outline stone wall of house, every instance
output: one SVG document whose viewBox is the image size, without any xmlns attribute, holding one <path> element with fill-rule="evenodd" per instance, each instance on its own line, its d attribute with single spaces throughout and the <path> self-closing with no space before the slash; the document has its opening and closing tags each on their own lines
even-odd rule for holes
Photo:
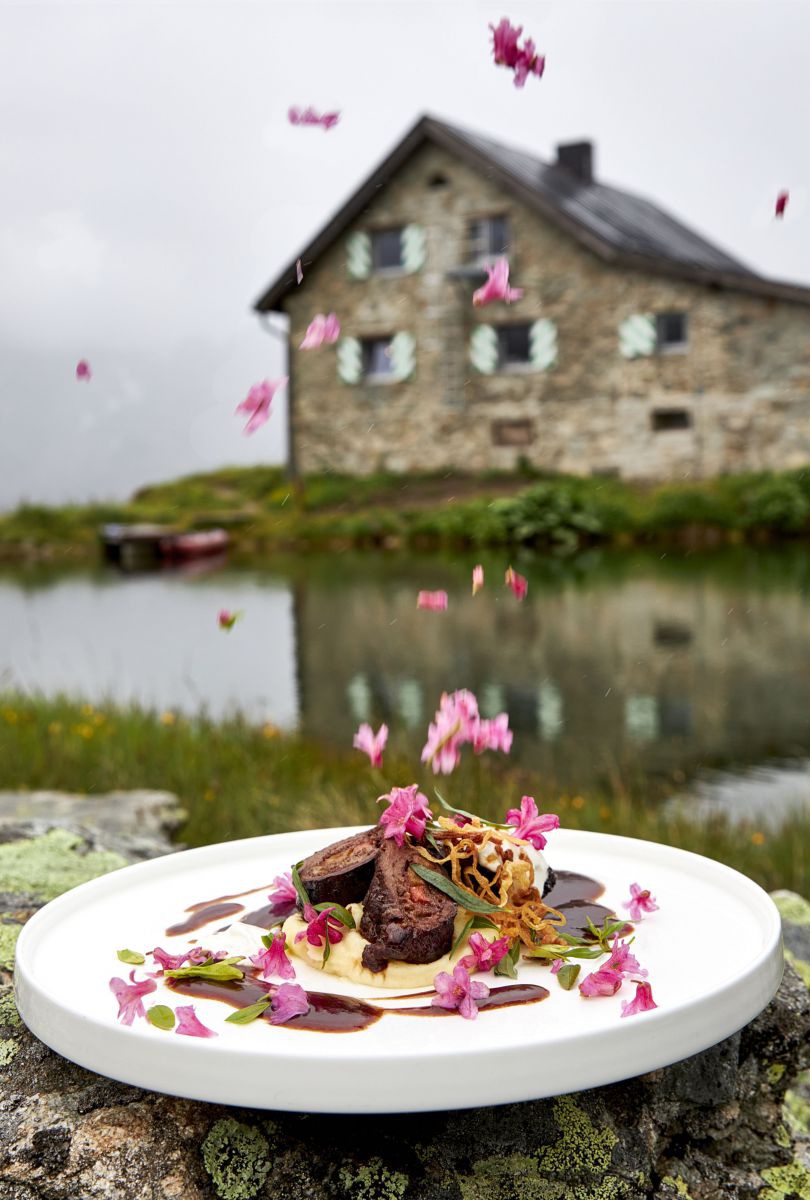
<svg viewBox="0 0 810 1200">
<path fill-rule="evenodd" d="M 793 467 L 810 462 L 810 307 L 643 274 L 607 265 L 482 176 L 440 149 L 429 146 L 419 150 L 348 232 L 416 222 L 427 230 L 427 260 L 421 271 L 352 280 L 346 268 L 346 235 L 306 271 L 305 283 L 287 298 L 292 346 L 297 347 L 314 312 L 337 312 L 347 335 L 362 338 L 407 331 L 416 338 L 416 368 L 409 381 L 347 386 L 338 379 L 334 349 L 293 351 L 294 429 L 298 467 L 304 473 L 328 469 L 360 474 L 383 470 L 514 468 L 522 458 L 539 467 L 583 474 L 612 472 L 628 478 L 692 478 L 748 469 Z M 522 301 L 472 308 L 473 283 L 447 278 L 463 262 L 466 225 L 471 216 L 507 215 L 512 231 L 512 282 L 526 290 Z M 476 323 L 530 322 L 549 317 L 558 329 L 558 361 L 549 371 L 522 370 L 481 376 L 469 363 L 469 337 Z M 689 342 L 687 351 L 628 360 L 619 353 L 618 325 L 633 313 L 680 311 L 688 313 Z M 688 410 L 692 428 L 654 433 L 651 413 L 659 408 Z M 531 440 L 524 445 L 496 445 L 494 423 L 520 421 Z M 430 185 L 440 174 L 446 185 Z"/>
</svg>

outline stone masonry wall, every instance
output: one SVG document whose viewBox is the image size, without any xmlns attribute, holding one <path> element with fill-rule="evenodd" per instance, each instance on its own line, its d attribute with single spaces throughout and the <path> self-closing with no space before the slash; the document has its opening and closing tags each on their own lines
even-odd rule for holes
<svg viewBox="0 0 810 1200">
<path fill-rule="evenodd" d="M 344 234 L 318 262 L 305 267 L 305 282 L 285 301 L 291 324 L 295 440 L 299 469 L 304 473 L 329 469 L 361 475 L 374 471 L 512 469 L 523 457 L 537 467 L 581 474 L 607 472 L 630 478 L 680 479 L 751 469 L 796 467 L 810 462 L 810 307 L 610 267 L 448 153 L 430 145 L 418 151 L 347 233 L 416 222 L 427 230 L 427 260 L 421 271 L 352 280 L 347 273 Z M 416 338 L 417 368 L 409 381 L 348 386 L 338 380 L 334 350 L 298 351 L 308 322 L 317 311 L 338 313 L 345 335 L 362 338 L 408 331 Z M 472 283 L 449 280 L 446 273 L 464 261 L 464 236 L 469 217 L 506 214 L 512 230 L 512 283 L 525 289 L 525 298 L 508 307 L 500 302 L 475 311 L 471 303 Z M 553 369 L 478 375 L 469 362 L 469 336 L 476 323 L 532 322 L 541 316 L 553 319 L 558 331 L 558 363 Z M 688 313 L 688 351 L 627 360 L 619 354 L 618 326 L 635 313 L 681 311 Z M 493 444 L 493 420 L 531 420 L 534 440 L 525 447 Z M 688 409 L 693 428 L 653 433 L 650 413 L 660 407 Z M 447 178 L 447 187 L 428 186 L 437 173 Z"/>
</svg>

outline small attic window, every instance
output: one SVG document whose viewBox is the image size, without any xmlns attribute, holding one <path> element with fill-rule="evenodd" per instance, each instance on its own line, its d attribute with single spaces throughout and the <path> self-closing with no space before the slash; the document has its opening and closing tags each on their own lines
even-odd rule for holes
<svg viewBox="0 0 810 1200">
<path fill-rule="evenodd" d="M 437 189 L 444 188 L 449 186 L 449 180 L 447 176 L 441 172 L 437 172 L 430 176 L 427 182 L 427 186 L 432 189 Z"/>
</svg>

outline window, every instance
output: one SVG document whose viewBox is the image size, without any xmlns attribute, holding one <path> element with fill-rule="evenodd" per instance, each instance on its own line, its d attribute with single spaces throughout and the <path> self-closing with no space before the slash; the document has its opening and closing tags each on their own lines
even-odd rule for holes
<svg viewBox="0 0 810 1200">
<path fill-rule="evenodd" d="M 652 412 L 651 417 L 652 428 L 654 432 L 660 432 L 689 429 L 692 425 L 692 418 L 691 413 L 684 409 L 657 409 Z"/>
<path fill-rule="evenodd" d="M 428 179 L 428 187 L 432 189 L 439 189 L 449 186 L 449 181 L 446 175 L 437 172 Z"/>
<path fill-rule="evenodd" d="M 527 324 L 501 326 L 496 329 L 498 354 L 497 367 L 502 370 L 530 363 L 530 332 L 531 326 Z"/>
<path fill-rule="evenodd" d="M 660 352 L 671 352 L 685 349 L 687 345 L 687 317 L 685 313 L 679 312 L 667 312 L 656 315 L 656 349 Z"/>
<path fill-rule="evenodd" d="M 467 263 L 474 264 L 487 263 L 509 251 L 509 231 L 507 219 L 501 215 L 492 217 L 478 218 L 469 221 L 467 229 Z"/>
<path fill-rule="evenodd" d="M 365 339 L 361 342 L 362 356 L 362 378 L 371 381 L 394 378 L 394 369 L 391 350 L 393 338 L 389 336 Z"/>
<path fill-rule="evenodd" d="M 373 271 L 381 271 L 402 268 L 402 230 L 398 227 L 393 229 L 375 231 L 371 234 L 372 262 Z"/>
</svg>

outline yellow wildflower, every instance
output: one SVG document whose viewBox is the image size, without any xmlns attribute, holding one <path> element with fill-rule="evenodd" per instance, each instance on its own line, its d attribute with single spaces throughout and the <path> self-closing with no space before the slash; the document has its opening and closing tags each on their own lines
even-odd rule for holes
<svg viewBox="0 0 810 1200">
<path fill-rule="evenodd" d="M 176 717 L 174 713 L 170 711 L 165 711 L 161 714 L 160 719 L 161 723 L 167 726 L 171 726 L 175 724 L 176 720 Z"/>
</svg>

